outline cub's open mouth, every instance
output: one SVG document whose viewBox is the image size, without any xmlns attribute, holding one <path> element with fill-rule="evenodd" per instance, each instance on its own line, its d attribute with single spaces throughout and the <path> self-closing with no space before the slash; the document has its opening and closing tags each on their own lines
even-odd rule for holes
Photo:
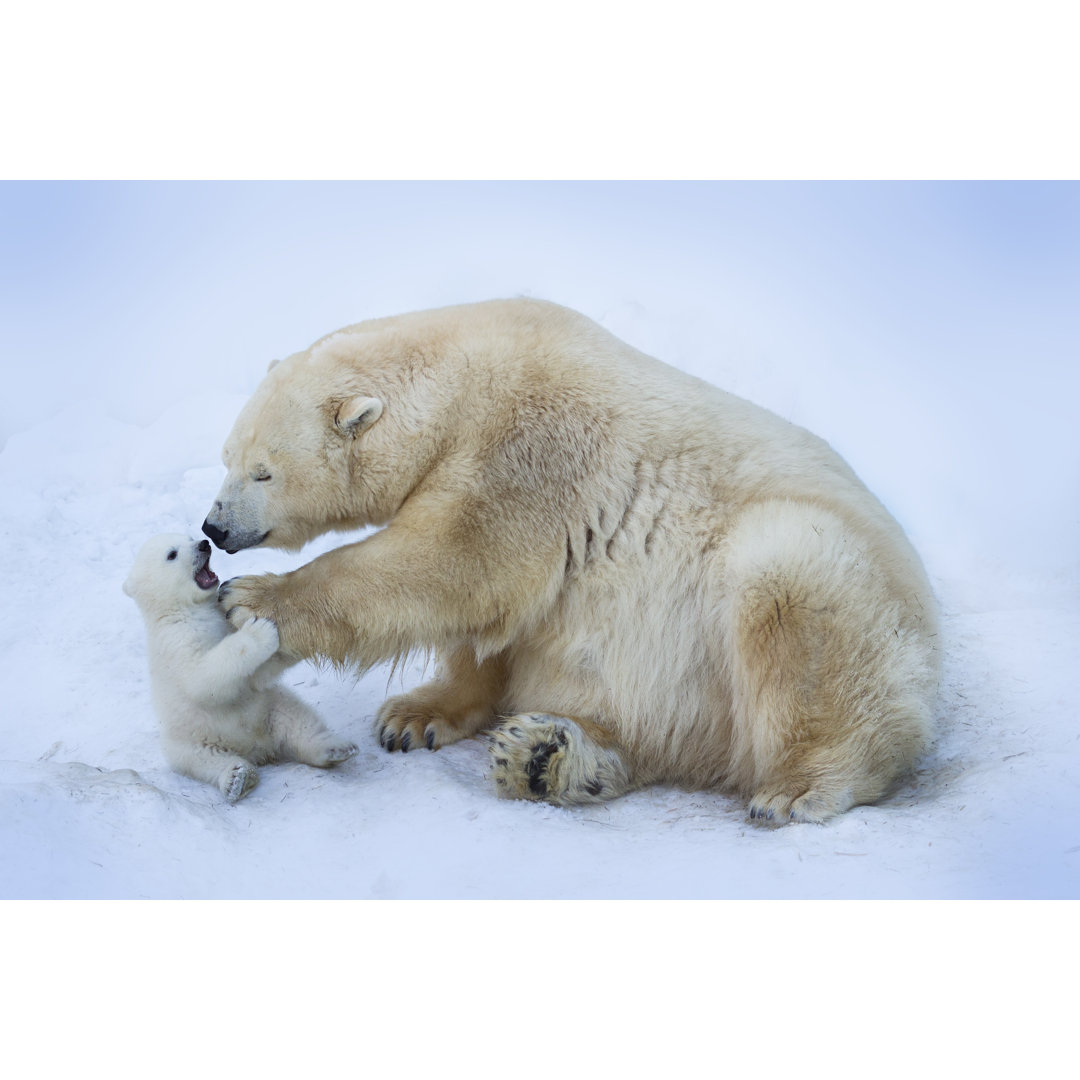
<svg viewBox="0 0 1080 1080">
<path fill-rule="evenodd" d="M 219 584 L 219 579 L 209 566 L 209 553 L 197 552 L 198 560 L 194 574 L 194 580 L 198 587 L 204 590 L 215 589 Z"/>
</svg>

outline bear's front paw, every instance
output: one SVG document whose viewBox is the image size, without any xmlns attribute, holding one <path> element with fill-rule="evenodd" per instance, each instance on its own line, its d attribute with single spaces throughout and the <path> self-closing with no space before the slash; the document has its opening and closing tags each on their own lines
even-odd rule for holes
<svg viewBox="0 0 1080 1080">
<path fill-rule="evenodd" d="M 374 733 L 379 745 L 390 751 L 398 749 L 404 752 L 421 747 L 433 750 L 473 735 L 491 722 L 492 712 L 488 705 L 462 709 L 434 694 L 429 685 L 411 693 L 390 698 L 379 709 L 374 727 Z"/>
<path fill-rule="evenodd" d="M 257 616 L 268 618 L 272 617 L 272 613 L 266 609 L 259 586 L 261 579 L 256 576 L 240 576 L 226 581 L 219 586 L 217 597 L 218 602 L 227 619 L 234 629 L 240 628 Z"/>
<path fill-rule="evenodd" d="M 250 609 L 242 605 L 238 605 L 231 608 L 225 612 L 226 618 L 231 627 L 236 630 L 241 629 L 256 617 Z"/>
</svg>

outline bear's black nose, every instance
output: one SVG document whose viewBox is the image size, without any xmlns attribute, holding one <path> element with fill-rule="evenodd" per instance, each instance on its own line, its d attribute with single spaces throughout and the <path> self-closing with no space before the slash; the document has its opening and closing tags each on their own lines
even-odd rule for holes
<svg viewBox="0 0 1080 1080">
<path fill-rule="evenodd" d="M 208 552 L 210 549 L 210 543 L 206 540 L 202 540 L 198 545 L 198 550 L 202 552 Z"/>
<path fill-rule="evenodd" d="M 207 520 L 203 523 L 202 530 L 219 548 L 224 549 L 225 541 L 228 535 L 228 530 L 222 531 Z"/>
</svg>

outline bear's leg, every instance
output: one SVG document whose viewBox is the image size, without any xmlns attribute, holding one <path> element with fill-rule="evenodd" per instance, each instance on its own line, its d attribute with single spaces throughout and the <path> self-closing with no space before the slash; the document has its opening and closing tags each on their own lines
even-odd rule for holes
<svg viewBox="0 0 1080 1080">
<path fill-rule="evenodd" d="M 296 696 L 278 687 L 271 691 L 272 699 L 269 725 L 272 757 L 293 760 L 324 769 L 339 764 L 357 755 L 358 747 L 349 740 L 330 731 L 316 713 Z"/>
<path fill-rule="evenodd" d="M 192 744 L 180 743 L 170 740 L 165 745 L 166 756 L 171 766 L 177 771 L 194 779 L 217 786 L 229 803 L 235 803 L 251 791 L 258 782 L 258 771 L 250 761 L 225 748 L 211 744 Z"/>
<path fill-rule="evenodd" d="M 539 713 L 523 713 L 502 720 L 492 732 L 490 750 L 494 760 L 493 776 L 498 796 L 546 801 L 559 805 L 573 805 L 606 801 L 636 788 L 629 768 L 612 736 L 597 724 L 585 720 Z"/>
<path fill-rule="evenodd" d="M 438 678 L 408 693 L 388 699 L 379 710 L 374 727 L 375 734 L 381 746 L 391 751 L 398 749 L 405 751 L 422 746 L 432 750 L 475 734 L 492 723 L 495 715 L 494 707 L 505 683 L 505 665 L 502 657 L 492 657 L 478 665 L 472 647 L 462 647 L 451 654 L 440 667 Z"/>
<path fill-rule="evenodd" d="M 932 661 L 930 631 L 871 559 L 866 541 L 850 533 L 836 515 L 798 503 L 766 503 L 746 516 L 729 538 L 724 636 L 733 691 L 732 780 L 748 799 L 750 818 L 768 823 L 823 822 L 855 805 L 873 802 L 884 796 L 915 760 L 927 740 Z"/>
</svg>

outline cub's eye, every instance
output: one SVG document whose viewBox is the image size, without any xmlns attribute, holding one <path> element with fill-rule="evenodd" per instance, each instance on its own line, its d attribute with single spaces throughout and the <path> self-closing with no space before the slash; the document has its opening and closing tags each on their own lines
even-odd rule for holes
<svg viewBox="0 0 1080 1080">
<path fill-rule="evenodd" d="M 171 561 L 177 558 L 178 552 L 175 548 L 168 553 L 167 558 L 168 561 Z"/>
<path fill-rule="evenodd" d="M 271 480 L 271 475 L 267 473 L 268 474 L 263 474 L 257 475 L 253 478 L 258 482 L 262 482 Z"/>
</svg>

